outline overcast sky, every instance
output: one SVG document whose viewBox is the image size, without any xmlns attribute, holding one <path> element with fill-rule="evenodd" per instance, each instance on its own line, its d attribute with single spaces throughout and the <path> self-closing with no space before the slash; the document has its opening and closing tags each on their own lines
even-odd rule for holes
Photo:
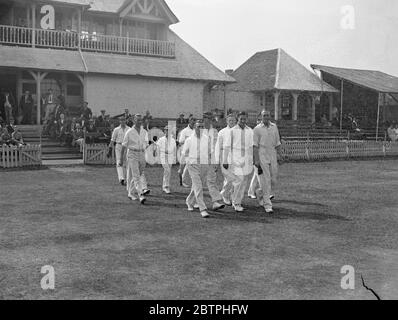
<svg viewBox="0 0 398 320">
<path fill-rule="evenodd" d="M 274 0 L 166 0 L 181 22 L 171 27 L 176 33 L 223 71 L 227 69 L 235 69 L 256 52 L 277 48 L 282 48 L 287 52 L 309 68 L 310 63 L 352 68 L 373 69 L 382 71 L 398 76 L 398 0 Z M 352 19 L 344 18 L 348 15 L 340 10 L 347 5 L 355 9 L 355 29 L 342 28 L 342 19 L 346 26 L 352 26 Z"/>
</svg>

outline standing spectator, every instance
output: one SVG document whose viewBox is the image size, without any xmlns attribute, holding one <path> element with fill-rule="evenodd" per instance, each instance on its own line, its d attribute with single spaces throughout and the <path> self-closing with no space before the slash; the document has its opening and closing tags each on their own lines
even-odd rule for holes
<svg viewBox="0 0 398 320">
<path fill-rule="evenodd" d="M 53 92 L 54 91 L 50 88 L 44 100 L 45 110 L 45 122 L 48 123 L 50 119 L 50 116 L 53 112 L 56 106 L 55 102 L 55 98 Z"/>
<path fill-rule="evenodd" d="M 70 143 L 69 138 L 71 134 L 70 126 L 70 122 L 69 121 L 65 119 L 65 115 L 62 113 L 60 114 L 60 118 L 57 122 L 57 135 L 60 142 L 61 147 L 65 146 L 65 144 Z"/>
<path fill-rule="evenodd" d="M 92 120 L 92 110 L 89 108 L 88 103 L 89 102 L 85 102 L 84 101 L 83 106 L 81 113 L 81 117 L 85 122 L 86 124 L 91 118 Z"/>
<path fill-rule="evenodd" d="M 57 97 L 58 101 L 58 103 L 62 108 L 64 111 L 66 108 L 66 101 L 64 93 L 61 91 L 60 95 Z"/>
<path fill-rule="evenodd" d="M 151 127 L 151 122 L 153 119 L 153 118 L 149 111 L 146 111 L 146 115 L 143 118 L 143 123 L 144 123 L 143 125 L 145 130 L 149 131 Z"/>
<path fill-rule="evenodd" d="M 5 90 L 4 93 L 4 99 L 3 97 L 4 102 L 3 104 L 5 112 L 5 120 L 7 124 L 10 124 L 14 113 L 13 110 L 15 106 L 15 101 L 13 97 L 10 93 L 9 91 Z"/>
<path fill-rule="evenodd" d="M 59 121 L 61 117 L 60 118 L 61 114 L 66 115 L 65 113 L 65 109 L 61 104 L 57 104 L 57 105 L 54 110 L 54 119 L 55 121 Z"/>
<path fill-rule="evenodd" d="M 5 90 L 6 89 L 2 88 L 0 90 L 0 116 L 3 122 L 6 122 L 5 103 Z"/>
<path fill-rule="evenodd" d="M 185 116 L 184 114 L 180 114 L 179 118 L 176 120 L 177 126 L 180 125 L 180 126 L 186 124 Z"/>
<path fill-rule="evenodd" d="M 106 110 L 101 110 L 101 115 L 97 118 L 95 123 L 96 127 L 102 127 L 100 128 L 106 127 Z"/>
<path fill-rule="evenodd" d="M 30 92 L 30 91 L 27 90 L 21 98 L 20 101 L 20 108 L 23 114 L 23 124 L 27 124 L 28 125 L 32 124 L 32 113 L 34 102 L 33 98 Z"/>
<path fill-rule="evenodd" d="M 146 111 L 146 114 L 143 118 L 144 121 L 148 120 L 149 121 L 153 120 L 153 118 L 151 114 L 150 115 L 150 111 Z"/>
</svg>

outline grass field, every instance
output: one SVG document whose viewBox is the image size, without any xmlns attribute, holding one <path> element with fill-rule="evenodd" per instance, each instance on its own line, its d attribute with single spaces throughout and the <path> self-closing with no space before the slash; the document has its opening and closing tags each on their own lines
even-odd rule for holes
<svg viewBox="0 0 398 320">
<path fill-rule="evenodd" d="M 280 184 L 276 193 L 275 216 L 268 216 L 256 207 L 256 202 L 246 199 L 247 212 L 237 215 L 230 208 L 208 220 L 201 219 L 198 212 L 188 213 L 185 206 L 186 189 L 177 188 L 174 195 L 167 196 L 160 193 L 161 170 L 157 168 L 148 169 L 147 176 L 153 191 L 145 207 L 128 201 L 126 191 L 117 183 L 115 168 L 85 167 L 53 168 L 47 170 L 0 172 L 1 193 L 0 236 L 0 299 L 376 299 L 361 285 L 360 276 L 384 299 L 398 298 L 398 161 L 340 162 L 305 164 L 286 164 L 281 169 Z M 341 289 L 341 267 L 352 264 L 356 271 L 356 290 L 346 291 Z M 41 268 L 44 264 L 55 267 L 55 291 L 43 291 L 40 286 Z"/>
</svg>

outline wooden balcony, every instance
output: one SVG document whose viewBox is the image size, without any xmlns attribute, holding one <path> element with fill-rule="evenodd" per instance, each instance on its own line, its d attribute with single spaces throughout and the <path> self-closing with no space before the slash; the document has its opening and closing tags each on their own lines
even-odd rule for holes
<svg viewBox="0 0 398 320">
<path fill-rule="evenodd" d="M 29 47 L 48 48 L 70 50 L 78 50 L 79 48 L 84 51 L 130 55 L 152 56 L 155 57 L 175 58 L 175 44 L 171 42 L 165 41 L 142 39 L 92 34 L 53 30 L 47 30 L 10 26 L 0 25 L 0 44 Z"/>
</svg>

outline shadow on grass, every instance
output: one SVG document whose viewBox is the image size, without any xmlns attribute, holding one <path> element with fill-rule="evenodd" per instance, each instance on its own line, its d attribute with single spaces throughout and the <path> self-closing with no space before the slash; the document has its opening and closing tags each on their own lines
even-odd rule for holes
<svg viewBox="0 0 398 320">
<path fill-rule="evenodd" d="M 242 213 L 218 212 L 212 215 L 214 219 L 230 220 L 246 222 L 272 223 L 278 220 L 287 220 L 291 219 L 298 220 L 314 220 L 318 221 L 335 220 L 350 222 L 351 220 L 344 217 L 323 212 L 319 212 L 301 211 L 291 209 L 281 208 L 274 208 L 274 214 L 266 214 L 261 207 L 246 207 L 246 211 Z"/>
</svg>

